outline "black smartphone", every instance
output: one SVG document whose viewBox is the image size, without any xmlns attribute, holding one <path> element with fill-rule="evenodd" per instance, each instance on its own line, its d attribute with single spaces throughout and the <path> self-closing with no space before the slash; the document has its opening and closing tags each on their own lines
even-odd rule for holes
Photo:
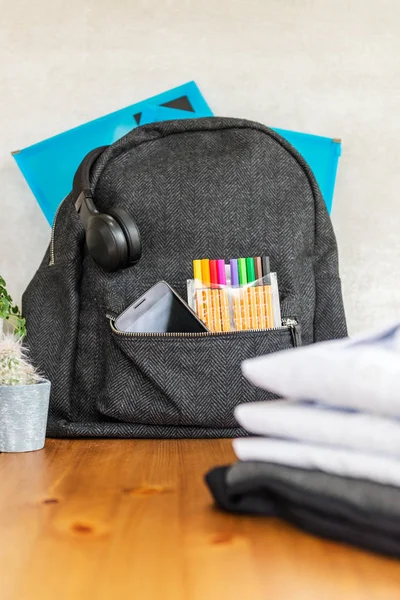
<svg viewBox="0 0 400 600">
<path fill-rule="evenodd" d="M 208 331 L 207 327 L 203 323 L 180 296 L 165 281 L 160 281 L 137 300 L 118 316 L 115 322 L 115 328 L 122 332 L 139 333 L 199 333 Z"/>
</svg>

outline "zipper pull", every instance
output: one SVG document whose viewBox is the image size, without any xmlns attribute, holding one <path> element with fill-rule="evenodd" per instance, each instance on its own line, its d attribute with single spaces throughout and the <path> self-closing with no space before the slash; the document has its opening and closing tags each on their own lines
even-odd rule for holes
<svg viewBox="0 0 400 600">
<path fill-rule="evenodd" d="M 282 326 L 287 327 L 290 329 L 294 346 L 295 347 L 302 345 L 301 326 L 296 319 L 292 318 L 282 318 Z"/>
<path fill-rule="evenodd" d="M 298 323 L 294 323 L 296 324 L 292 324 L 289 326 L 291 331 L 292 338 L 294 346 L 295 347 L 301 346 L 302 344 L 301 325 Z"/>
</svg>

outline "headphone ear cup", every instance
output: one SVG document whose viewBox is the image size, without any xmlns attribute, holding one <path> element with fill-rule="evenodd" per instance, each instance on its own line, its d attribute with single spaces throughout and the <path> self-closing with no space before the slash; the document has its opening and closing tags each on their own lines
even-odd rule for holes
<svg viewBox="0 0 400 600">
<path fill-rule="evenodd" d="M 109 214 L 103 213 L 98 213 L 90 217 L 88 223 L 86 231 L 86 243 L 90 254 L 97 264 L 105 270 L 110 272 L 126 266 L 129 254 L 128 245 L 124 231 L 115 218 Z"/>
<path fill-rule="evenodd" d="M 133 218 L 123 209 L 115 208 L 108 212 L 109 215 L 115 218 L 125 235 L 128 248 L 128 258 L 127 260 L 128 264 L 134 264 L 138 262 L 142 253 L 142 248 L 140 234 L 139 230 Z"/>
</svg>

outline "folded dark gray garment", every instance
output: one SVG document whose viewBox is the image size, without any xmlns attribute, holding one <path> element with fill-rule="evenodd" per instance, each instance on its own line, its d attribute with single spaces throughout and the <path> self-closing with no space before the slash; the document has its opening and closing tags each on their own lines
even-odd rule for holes
<svg viewBox="0 0 400 600">
<path fill-rule="evenodd" d="M 316 471 L 306 470 L 262 462 L 239 462 L 231 467 L 219 467 L 209 472 L 206 476 L 207 483 L 219 507 L 227 511 L 253 515 L 278 516 L 309 532 L 329 539 L 345 542 L 366 549 L 392 556 L 400 557 L 400 490 L 395 488 L 357 479 L 351 479 Z"/>
</svg>

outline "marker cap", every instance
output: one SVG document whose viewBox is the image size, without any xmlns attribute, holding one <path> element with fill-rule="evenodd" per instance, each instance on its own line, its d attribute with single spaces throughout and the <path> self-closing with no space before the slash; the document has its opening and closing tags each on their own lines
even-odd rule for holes
<svg viewBox="0 0 400 600">
<path fill-rule="evenodd" d="M 236 259 L 230 259 L 231 279 L 231 287 L 235 287 L 239 286 L 239 281 L 238 264 L 238 260 Z"/>
<path fill-rule="evenodd" d="M 210 259 L 209 263 L 210 271 L 210 279 L 211 287 L 217 287 L 218 283 L 217 262 L 217 260 Z"/>
<path fill-rule="evenodd" d="M 202 282 L 205 288 L 206 287 L 210 287 L 210 263 L 209 259 L 202 259 L 201 261 L 202 277 Z"/>
<path fill-rule="evenodd" d="M 257 281 L 258 280 L 262 279 L 263 275 L 262 268 L 262 264 L 261 257 L 254 257 L 255 273 Z"/>
<path fill-rule="evenodd" d="M 255 271 L 254 258 L 250 257 L 246 257 L 246 263 L 247 279 L 248 283 L 254 282 L 256 279 Z"/>
<path fill-rule="evenodd" d="M 270 260 L 268 256 L 263 256 L 262 259 L 262 265 L 263 275 L 264 277 L 270 274 Z"/>
<path fill-rule="evenodd" d="M 202 282 L 202 271 L 201 260 L 193 260 L 193 271 L 194 279 L 200 282 Z"/>
<path fill-rule="evenodd" d="M 239 281 L 240 285 L 246 285 L 247 283 L 247 278 L 246 259 L 244 258 L 239 258 L 238 261 Z"/>
<path fill-rule="evenodd" d="M 218 284 L 222 285 L 226 285 L 226 279 L 225 262 L 223 259 L 219 259 L 215 262 L 217 262 L 217 274 Z"/>
</svg>

